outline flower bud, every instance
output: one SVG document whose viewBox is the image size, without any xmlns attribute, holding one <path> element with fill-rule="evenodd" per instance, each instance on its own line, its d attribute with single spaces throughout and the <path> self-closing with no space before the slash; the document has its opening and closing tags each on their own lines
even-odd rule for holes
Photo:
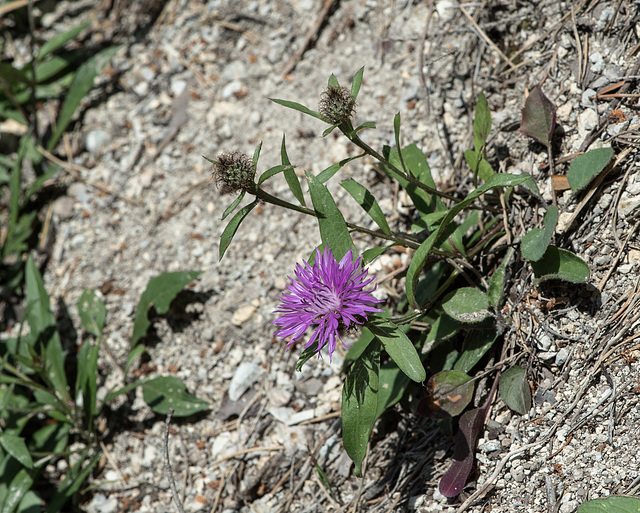
<svg viewBox="0 0 640 513">
<path fill-rule="evenodd" d="M 214 165 L 214 173 L 216 181 L 222 192 L 224 194 L 242 190 L 247 191 L 253 188 L 256 169 L 251 158 L 244 154 L 239 152 L 233 152 L 220 154 L 216 160 L 211 161 Z"/>
<path fill-rule="evenodd" d="M 322 95 L 319 106 L 319 112 L 329 120 L 333 124 L 338 125 L 349 120 L 354 113 L 355 109 L 355 101 L 348 89 L 340 86 L 330 85 Z"/>
</svg>

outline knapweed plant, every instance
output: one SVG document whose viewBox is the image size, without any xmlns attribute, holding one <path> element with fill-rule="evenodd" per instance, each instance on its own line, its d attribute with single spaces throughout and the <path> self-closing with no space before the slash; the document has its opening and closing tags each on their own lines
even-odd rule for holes
<svg viewBox="0 0 640 513">
<path fill-rule="evenodd" d="M 342 431 L 344 446 L 355 465 L 355 475 L 361 475 L 369 438 L 377 418 L 404 397 L 418 397 L 412 406 L 422 415 L 443 419 L 459 418 L 457 440 L 452 467 L 441 480 L 440 491 L 449 497 L 459 494 L 473 466 L 473 449 L 496 391 L 510 408 L 524 415 L 532 406 L 525 368 L 497 366 L 483 373 L 490 352 L 498 362 L 504 359 L 497 344 L 512 323 L 503 309 L 504 292 L 509 283 L 509 270 L 530 261 L 537 280 L 560 279 L 581 283 L 589 278 L 589 268 L 573 253 L 551 245 L 557 220 L 557 208 L 550 206 L 542 225 L 523 236 L 507 219 L 512 205 L 524 199 L 543 203 L 531 175 L 496 173 L 486 157 L 492 118 L 484 95 L 479 95 L 473 127 L 473 149 L 465 152 L 470 174 L 470 191 L 461 188 L 452 195 L 438 190 L 425 156 L 416 144 L 400 146 L 400 114 L 394 117 L 395 144 L 376 151 L 358 136 L 362 130 L 376 128 L 372 121 L 353 126 L 356 103 L 363 76 L 363 68 L 355 74 L 350 90 L 340 85 L 332 74 L 320 99 L 318 112 L 293 101 L 274 99 L 276 103 L 314 117 L 329 125 L 322 135 L 338 130 L 362 153 L 336 163 L 316 175 L 305 172 L 311 204 L 307 203 L 282 139 L 280 164 L 257 174 L 260 145 L 251 158 L 233 152 L 211 160 L 218 183 L 239 195 L 223 214 L 223 219 L 233 213 L 247 194 L 256 198 L 236 212 L 222 234 L 220 245 L 221 259 L 243 219 L 262 201 L 316 217 L 320 234 L 319 244 L 307 262 L 297 264 L 294 278 L 280 298 L 282 304 L 275 312 L 276 335 L 289 347 L 301 340 L 305 345 L 295 369 L 299 370 L 314 354 L 328 353 L 329 358 L 347 334 L 360 333 L 345 355 L 345 378 L 342 395 Z M 375 197 L 359 180 L 347 179 L 340 184 L 378 226 L 374 230 L 346 221 L 326 185 L 347 163 L 364 158 L 372 159 L 374 166 L 405 190 L 412 202 L 410 221 L 389 222 Z M 365 267 L 384 252 L 408 251 L 412 258 L 403 276 L 401 300 L 381 302 L 372 295 L 376 280 Z M 275 197 L 263 189 L 266 182 L 282 172 L 297 203 Z M 474 387 L 481 374 L 493 377 L 493 385 L 481 404 L 473 409 Z M 370 247 L 359 254 L 351 237 L 354 232 L 367 234 Z"/>
</svg>

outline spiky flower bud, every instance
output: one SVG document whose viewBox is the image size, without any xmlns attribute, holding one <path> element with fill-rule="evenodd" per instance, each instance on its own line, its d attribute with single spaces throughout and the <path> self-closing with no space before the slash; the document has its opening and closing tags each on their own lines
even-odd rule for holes
<svg viewBox="0 0 640 513">
<path fill-rule="evenodd" d="M 245 154 L 238 152 L 233 152 L 220 154 L 216 160 L 211 161 L 214 165 L 214 173 L 217 183 L 223 194 L 242 190 L 247 191 L 253 188 L 256 169 L 252 159 Z"/>
<path fill-rule="evenodd" d="M 319 106 L 319 112 L 334 124 L 337 125 L 349 120 L 354 113 L 356 103 L 350 92 L 347 88 L 333 85 L 329 85 L 325 92 L 322 94 Z"/>
</svg>

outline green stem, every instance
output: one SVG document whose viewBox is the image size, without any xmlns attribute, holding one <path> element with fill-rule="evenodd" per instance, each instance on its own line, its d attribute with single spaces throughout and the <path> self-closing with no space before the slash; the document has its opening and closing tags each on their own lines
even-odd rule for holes
<svg viewBox="0 0 640 513">
<path fill-rule="evenodd" d="M 387 234 L 381 231 L 371 230 L 355 224 L 347 222 L 347 227 L 352 230 L 390 241 L 408 248 L 414 249 L 418 249 L 421 244 L 411 241 L 397 233 Z M 315 210 L 300 206 L 291 203 L 271 195 L 262 189 L 257 187 L 247 192 L 254 194 L 259 199 L 269 203 L 315 217 L 317 217 Z"/>
<path fill-rule="evenodd" d="M 339 126 L 344 135 L 357 146 L 392 170 L 413 185 L 421 189 L 430 194 L 446 198 L 456 203 L 460 202 L 454 196 L 437 190 L 423 183 L 411 175 L 393 165 L 385 158 L 364 142 L 359 137 L 353 128 L 350 121 L 348 121 Z M 398 152 L 400 152 L 400 148 L 397 148 Z"/>
</svg>

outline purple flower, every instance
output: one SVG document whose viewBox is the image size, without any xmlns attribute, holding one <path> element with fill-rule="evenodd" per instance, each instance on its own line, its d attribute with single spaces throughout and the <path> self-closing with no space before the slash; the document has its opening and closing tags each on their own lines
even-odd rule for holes
<svg viewBox="0 0 640 513">
<path fill-rule="evenodd" d="M 360 269 L 361 257 L 355 261 L 351 250 L 338 262 L 329 249 L 325 249 L 324 254 L 317 249 L 313 267 L 304 261 L 304 265 L 297 264 L 295 272 L 296 280 L 289 277 L 291 284 L 287 286 L 289 292 L 279 296 L 283 304 L 273 312 L 282 314 L 272 323 L 281 326 L 275 335 L 281 338 L 292 337 L 287 344 L 288 348 L 301 338 L 312 325 L 316 328 L 304 348 L 309 348 L 317 341 L 319 355 L 323 347 L 327 344 L 330 360 L 336 346 L 336 339 L 342 341 L 338 330 L 351 327 L 354 323 L 360 325 L 367 321 L 367 312 L 379 312 L 383 311 L 371 305 L 382 302 L 363 289 L 374 280 L 375 276 L 367 278 L 367 269 Z"/>
</svg>

